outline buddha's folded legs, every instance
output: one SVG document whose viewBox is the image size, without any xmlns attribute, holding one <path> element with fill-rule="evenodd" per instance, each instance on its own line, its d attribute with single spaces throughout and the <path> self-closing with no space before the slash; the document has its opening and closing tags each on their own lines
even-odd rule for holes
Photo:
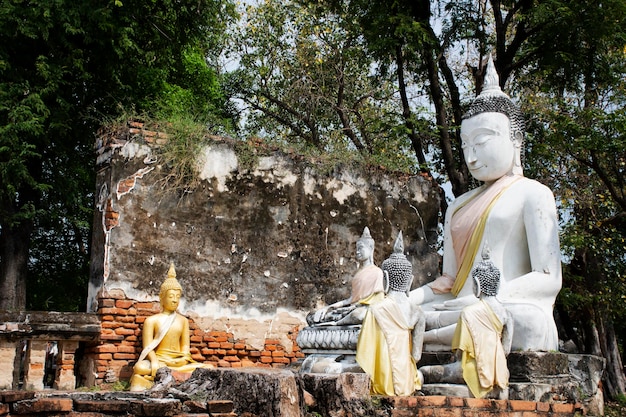
<svg viewBox="0 0 626 417">
<path fill-rule="evenodd" d="M 453 338 L 456 327 L 456 323 L 451 325 L 440 328 L 429 330 L 424 333 L 424 337 L 423 342 L 426 345 L 441 345 L 450 346 Z"/>
<path fill-rule="evenodd" d="M 426 330 L 438 329 L 446 327 L 457 323 L 460 316 L 460 310 L 453 311 L 425 311 L 426 319 Z"/>
</svg>

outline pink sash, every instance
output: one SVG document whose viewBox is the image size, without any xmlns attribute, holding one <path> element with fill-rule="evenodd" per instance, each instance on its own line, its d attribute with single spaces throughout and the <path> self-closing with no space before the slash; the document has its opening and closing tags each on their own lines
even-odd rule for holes
<svg viewBox="0 0 626 417">
<path fill-rule="evenodd" d="M 457 268 L 457 273 L 451 291 L 455 296 L 461 291 L 471 270 L 483 237 L 486 222 L 493 207 L 502 194 L 514 183 L 524 177 L 517 175 L 513 175 L 500 178 L 490 186 L 484 189 L 460 205 L 453 214 L 451 220 L 451 233 Z"/>
</svg>

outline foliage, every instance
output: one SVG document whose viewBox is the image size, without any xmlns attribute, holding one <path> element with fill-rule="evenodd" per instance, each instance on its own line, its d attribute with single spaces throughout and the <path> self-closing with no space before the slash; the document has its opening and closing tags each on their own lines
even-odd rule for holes
<svg viewBox="0 0 626 417">
<path fill-rule="evenodd" d="M 519 85 L 527 99 L 525 107 L 535 115 L 531 120 L 528 157 L 531 175 L 541 178 L 555 191 L 561 214 L 562 230 L 561 244 L 564 257 L 564 288 L 557 301 L 569 337 L 586 352 L 604 356 L 608 360 L 604 386 L 609 398 L 624 393 L 624 376 L 616 341 L 624 345 L 626 310 L 626 213 L 626 110 L 626 31 L 617 16 L 626 16 L 626 4 L 618 1 L 603 2 L 601 9 L 594 3 L 582 0 L 574 2 L 550 2 L 551 6 L 558 5 L 558 14 L 545 15 L 545 4 L 536 17 L 545 20 L 552 31 L 540 35 L 547 40 L 552 32 L 557 41 L 552 45 L 554 54 L 543 54 L 534 66 L 527 66 L 519 75 Z M 563 34 L 571 32 L 573 37 L 565 39 Z"/>
<path fill-rule="evenodd" d="M 206 122 L 202 122 L 188 115 L 178 114 L 167 119 L 166 127 L 163 129 L 167 135 L 167 141 L 158 152 L 160 160 L 167 168 L 167 174 L 161 181 L 161 189 L 176 192 L 182 197 L 185 193 L 193 191 L 199 184 L 200 180 L 197 167 L 198 157 L 203 146 L 207 144 L 209 133 Z M 152 122 L 159 126 L 162 122 Z M 147 121 L 146 126 L 150 126 L 151 122 Z"/>
<path fill-rule="evenodd" d="M 228 125 L 229 111 L 216 71 L 209 64 L 220 52 L 223 30 L 233 9 L 227 1 L 217 0 L 145 2 L 136 0 L 71 2 L 64 0 L 29 3 L 3 0 L 0 9 L 0 222 L 0 308 L 15 309 L 25 308 L 25 284 L 28 276 L 28 289 L 59 288 L 59 292 L 38 293 L 29 291 L 28 308 L 83 309 L 81 296 L 61 297 L 62 288 L 75 288 L 86 283 L 93 201 L 93 138 L 101 120 L 133 105 L 138 112 L 177 114 L 184 109 L 205 117 L 210 112 L 214 125 Z"/>
<path fill-rule="evenodd" d="M 621 417 L 626 415 L 626 398 L 623 394 L 618 396 L 616 401 L 614 402 L 609 401 L 605 403 L 605 407 L 604 409 L 605 413 L 605 417 Z"/>
<path fill-rule="evenodd" d="M 128 381 L 124 381 L 118 380 L 112 385 L 111 390 L 114 391 L 126 391 L 128 390 L 130 386 L 130 382 Z"/>
<path fill-rule="evenodd" d="M 230 74 L 231 91 L 245 105 L 246 121 L 245 130 L 251 134 L 265 138 L 271 142 L 294 145 L 302 148 L 315 149 L 319 153 L 350 153 L 357 150 L 363 156 L 374 156 L 377 163 L 396 169 L 410 169 L 415 163 L 404 138 L 406 133 L 400 124 L 401 114 L 389 99 L 394 93 L 393 86 L 388 78 L 376 73 L 373 60 L 365 52 L 363 38 L 354 31 L 355 23 L 348 14 L 323 13 L 318 15 L 314 6 L 301 6 L 289 0 L 273 0 L 246 6 L 241 23 L 232 33 L 230 55 L 239 60 L 239 67 Z"/>
</svg>

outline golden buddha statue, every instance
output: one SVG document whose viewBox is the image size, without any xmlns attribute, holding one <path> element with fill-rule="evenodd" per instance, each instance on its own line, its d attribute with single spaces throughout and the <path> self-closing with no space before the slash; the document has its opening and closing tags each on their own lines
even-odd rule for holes
<svg viewBox="0 0 626 417">
<path fill-rule="evenodd" d="M 189 373 L 200 367 L 213 369 L 212 365 L 195 362 L 192 358 L 190 352 L 190 335 L 188 319 L 176 311 L 178 307 L 182 293 L 182 288 L 176 278 L 175 268 L 172 262 L 169 269 L 167 277 L 161 286 L 159 295 L 162 312 L 147 318 L 144 323 L 142 331 L 143 350 L 133 369 L 133 373 L 130 383 L 130 391 L 142 391 L 152 387 L 157 370 L 162 367 L 167 367 L 175 371 Z"/>
</svg>

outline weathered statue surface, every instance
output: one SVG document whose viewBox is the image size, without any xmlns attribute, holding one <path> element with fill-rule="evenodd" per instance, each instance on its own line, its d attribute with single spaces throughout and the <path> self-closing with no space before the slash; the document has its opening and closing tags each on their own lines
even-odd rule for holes
<svg viewBox="0 0 626 417">
<path fill-rule="evenodd" d="M 175 266 L 171 264 L 167 278 L 161 286 L 159 295 L 162 312 L 147 318 L 144 323 L 142 331 L 142 337 L 143 351 L 134 367 L 130 385 L 130 391 L 141 391 L 152 387 L 157 370 L 162 367 L 167 367 L 176 371 L 188 373 L 199 367 L 212 368 L 212 365 L 195 362 L 192 358 L 190 352 L 190 335 L 188 319 L 176 311 L 182 294 L 182 288 L 176 279 Z"/>
<path fill-rule="evenodd" d="M 413 278 L 412 264 L 407 260 L 403 252 L 402 234 L 400 231 L 394 246 L 394 253 L 382 263 L 382 269 L 388 278 L 389 290 L 385 297 L 381 294 L 370 300 L 370 304 L 363 322 L 357 345 L 356 360 L 363 370 L 371 376 L 371 393 L 383 395 L 409 396 L 421 388 L 421 379 L 418 375 L 416 364 L 421 357 L 425 318 L 420 307 L 409 302 L 408 294 Z"/>
<path fill-rule="evenodd" d="M 452 364 L 428 366 L 420 368 L 427 383 L 465 383 L 476 398 L 482 398 L 494 390 L 499 394 L 508 387 L 509 375 L 506 358 L 511 348 L 513 324 L 511 315 L 497 298 L 500 281 L 500 272 L 490 260 L 487 247 L 484 249 L 482 261 L 471 272 L 474 293 L 479 301 L 463 308 L 452 341 L 452 350 L 456 351 L 459 360 Z"/>
<path fill-rule="evenodd" d="M 367 310 L 368 299 L 378 294 L 382 295 L 384 291 L 382 270 L 374 264 L 373 257 L 375 243 L 370 234 L 369 228 L 365 227 L 362 235 L 356 244 L 356 257 L 360 265 L 360 268 L 351 280 L 351 294 L 349 298 L 334 303 L 328 306 L 311 313 L 307 317 L 307 321 L 309 325 L 352 325 L 361 323 Z"/>
<path fill-rule="evenodd" d="M 411 301 L 422 306 L 427 316 L 426 332 L 423 340 L 428 350 L 449 349 L 460 312 L 463 307 L 477 301 L 467 277 L 472 268 L 481 260 L 479 255 L 487 243 L 491 251 L 491 259 L 502 274 L 499 298 L 511 313 L 516 325 L 511 349 L 545 351 L 558 349 L 558 337 L 553 315 L 553 305 L 562 283 L 557 217 L 554 196 L 548 188 L 536 181 L 524 177 L 521 164 L 521 153 L 524 135 L 524 120 L 518 107 L 499 89 L 497 72 L 490 57 L 483 91 L 472 103 L 462 122 L 461 131 L 462 146 L 466 163 L 472 176 L 484 184 L 458 197 L 448 208 L 444 225 L 444 249 L 442 275 L 433 282 L 410 292 Z"/>
</svg>

